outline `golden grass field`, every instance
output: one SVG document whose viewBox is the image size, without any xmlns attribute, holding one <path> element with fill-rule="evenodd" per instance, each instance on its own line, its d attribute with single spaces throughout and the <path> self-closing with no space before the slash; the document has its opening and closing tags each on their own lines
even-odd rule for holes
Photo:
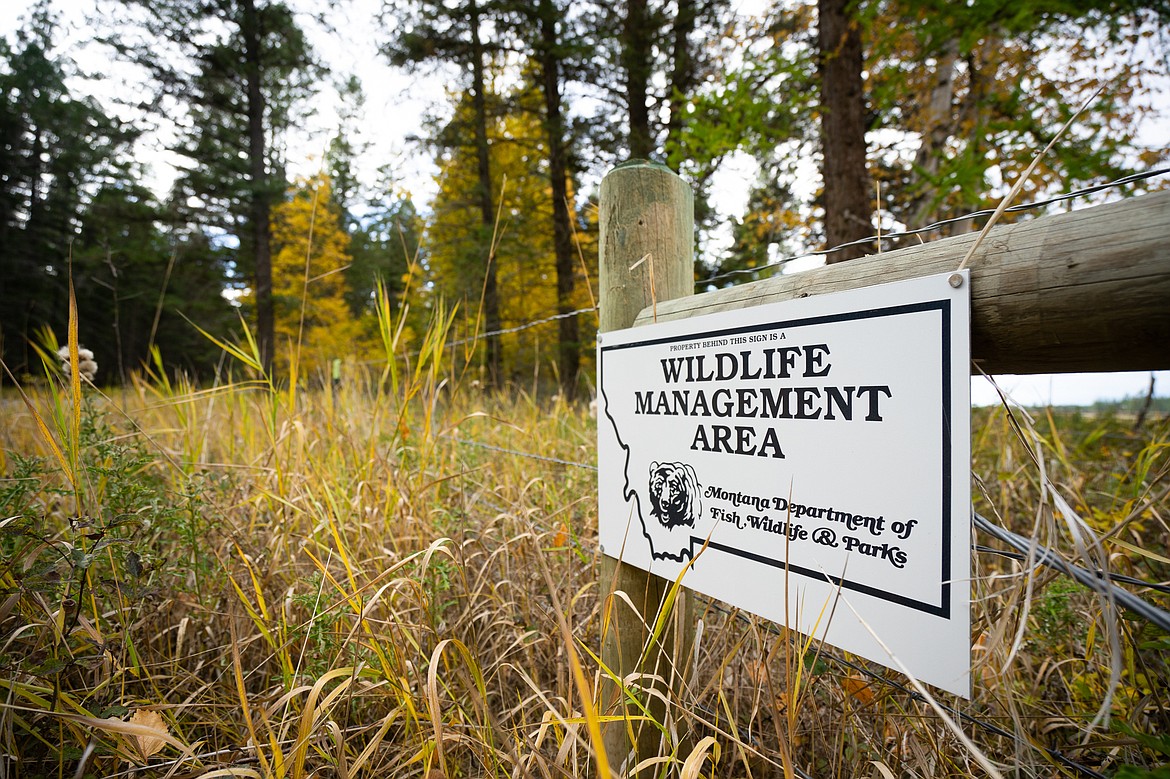
<svg viewBox="0 0 1170 779">
<path fill-rule="evenodd" d="M 615 683 L 597 664 L 609 589 L 598 573 L 595 471 L 595 432 L 585 405 L 516 390 L 484 395 L 443 345 L 444 328 L 438 325 L 405 360 L 391 327 L 385 332 L 389 363 L 347 367 L 347 382 L 335 393 L 260 381 L 250 347 L 226 345 L 237 378 L 201 388 L 156 372 L 108 393 L 57 377 L 0 393 L 0 776 L 109 777 L 589 777 L 620 766 L 622 755 L 597 756 L 602 687 Z M 662 734 L 657 758 L 644 764 L 640 777 L 768 777 L 1167 776 L 1170 723 L 1170 637 L 1056 572 L 977 550 L 973 593 L 974 699 L 913 696 L 904 677 L 701 598 L 694 676 L 650 726 Z M 1110 570 L 1154 583 L 1170 580 L 1169 421 L 1150 420 L 1136 432 L 1129 421 L 1000 409 L 975 411 L 972 442 L 978 512 L 1073 557 L 1059 498 L 1099 535 Z M 1125 586 L 1165 609 L 1170 597 L 1145 587 Z M 981 534 L 976 543 L 1004 548 Z"/>
</svg>

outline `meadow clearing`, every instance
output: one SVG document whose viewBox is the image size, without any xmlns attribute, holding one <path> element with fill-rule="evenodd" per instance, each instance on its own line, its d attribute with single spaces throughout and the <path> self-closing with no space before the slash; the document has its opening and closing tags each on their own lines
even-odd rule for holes
<svg viewBox="0 0 1170 779">
<path fill-rule="evenodd" d="M 597 580 L 595 426 L 586 406 L 520 386 L 485 395 L 437 325 L 408 359 L 386 329 L 387 363 L 348 367 L 338 390 L 262 381 L 248 346 L 225 345 L 235 377 L 202 387 L 155 372 L 108 392 L 55 376 L 0 394 L 0 776 L 533 777 L 598 776 L 594 727 L 606 677 L 597 657 L 605 624 L 607 583 Z M 934 696 L 953 727 L 899 675 L 701 598 L 694 674 L 662 717 L 660 758 L 644 766 L 643 776 L 722 777 L 1166 776 L 1170 741 L 1170 635 L 1050 568 L 1035 567 L 980 532 L 973 558 L 974 700 Z M 1132 419 L 1001 408 L 973 411 L 973 475 L 978 513 L 1073 558 L 1065 514 L 1072 510 L 1098 534 L 1110 571 L 1157 585 L 1120 584 L 1165 609 L 1170 571 L 1170 419 L 1151 418 L 1135 431 Z"/>
</svg>

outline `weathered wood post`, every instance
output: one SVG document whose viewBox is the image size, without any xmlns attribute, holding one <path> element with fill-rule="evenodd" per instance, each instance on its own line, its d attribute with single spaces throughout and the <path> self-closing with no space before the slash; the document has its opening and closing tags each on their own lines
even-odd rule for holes
<svg viewBox="0 0 1170 779">
<path fill-rule="evenodd" d="M 689 185 L 663 165 L 635 160 L 619 165 L 603 178 L 600 193 L 600 296 L 599 329 L 601 333 L 631 327 L 642 308 L 694 294 L 693 252 L 694 248 L 693 195 Z M 657 645 L 645 651 L 650 636 L 645 624 L 653 626 L 671 582 L 613 558 L 622 550 L 603 550 L 599 586 L 606 599 L 604 613 L 609 615 L 602 638 L 602 660 L 619 678 L 626 679 L 632 674 L 657 674 L 664 681 L 655 683 L 658 693 L 670 701 L 683 686 L 691 652 L 694 621 L 690 595 L 684 592 L 679 594 L 669 626 Z M 627 772 L 646 757 L 657 754 L 662 732 L 646 721 L 613 721 L 603 728 L 603 740 L 610 763 L 616 768 L 625 764 Z M 641 715 L 616 684 L 603 678 L 601 694 L 602 714 Z M 660 723 L 665 721 L 666 707 L 661 697 L 642 692 L 651 682 L 641 678 L 630 685 Z M 639 613 L 635 613 L 625 601 L 612 593 L 623 590 Z"/>
</svg>

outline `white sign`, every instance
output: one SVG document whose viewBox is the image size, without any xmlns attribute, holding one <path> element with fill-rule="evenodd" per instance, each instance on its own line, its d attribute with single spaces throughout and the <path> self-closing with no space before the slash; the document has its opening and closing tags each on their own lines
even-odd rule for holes
<svg viewBox="0 0 1170 779">
<path fill-rule="evenodd" d="M 956 289 L 947 274 L 605 333 L 598 344 L 600 541 L 603 553 L 674 580 L 689 563 L 683 585 L 890 667 L 902 666 L 917 678 L 966 697 L 970 690 L 969 560 L 970 552 L 969 277 Z"/>
</svg>

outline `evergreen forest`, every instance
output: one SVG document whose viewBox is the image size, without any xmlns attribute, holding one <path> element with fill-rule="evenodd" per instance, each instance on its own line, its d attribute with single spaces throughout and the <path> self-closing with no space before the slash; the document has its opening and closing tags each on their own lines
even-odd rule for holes
<svg viewBox="0 0 1170 779">
<path fill-rule="evenodd" d="M 1128 0 L 864 0 L 778 0 L 745 8 L 726 0 L 628 0 L 618 5 L 558 0 L 387 0 L 379 6 L 348 0 L 103 0 L 88 10 L 36 0 L 0 42 L 0 327 L 4 363 L 15 378 L 39 374 L 37 351 L 65 338 L 70 282 L 75 290 L 82 341 L 99 355 L 98 384 L 115 385 L 148 368 L 209 381 L 222 369 L 217 341 L 254 340 L 264 369 L 287 375 L 295 351 L 301 376 L 318 376 L 333 359 L 364 362 L 380 350 L 376 314 L 379 287 L 390 310 L 406 313 L 404 338 L 415 338 L 438 307 L 454 311 L 454 327 L 474 344 L 464 355 L 487 386 L 520 381 L 575 394 L 590 384 L 596 299 L 598 181 L 610 167 L 628 159 L 654 159 L 679 172 L 696 191 L 700 289 L 730 284 L 781 269 L 785 258 L 825 249 L 829 263 L 880 250 L 872 236 L 925 228 L 929 238 L 968 230 L 1071 119 L 1071 124 L 1030 175 L 1018 200 L 1028 202 L 1137 175 L 1137 180 L 1096 197 L 1118 197 L 1165 185 L 1164 178 L 1140 178 L 1166 163 L 1167 144 L 1152 141 L 1170 75 L 1169 12 L 1163 4 Z M 380 122 L 365 100 L 366 85 L 395 77 L 424 90 L 427 108 L 415 136 L 398 139 L 402 154 L 427 160 L 433 181 L 407 180 L 402 163 L 372 154 L 368 128 Z M 373 37 L 378 52 L 361 68 L 325 59 L 358 30 Z M 308 167 L 296 155 L 294 134 L 330 106 Z M 102 57 L 106 68 L 81 67 L 73 57 L 79 48 Z"/>
</svg>

